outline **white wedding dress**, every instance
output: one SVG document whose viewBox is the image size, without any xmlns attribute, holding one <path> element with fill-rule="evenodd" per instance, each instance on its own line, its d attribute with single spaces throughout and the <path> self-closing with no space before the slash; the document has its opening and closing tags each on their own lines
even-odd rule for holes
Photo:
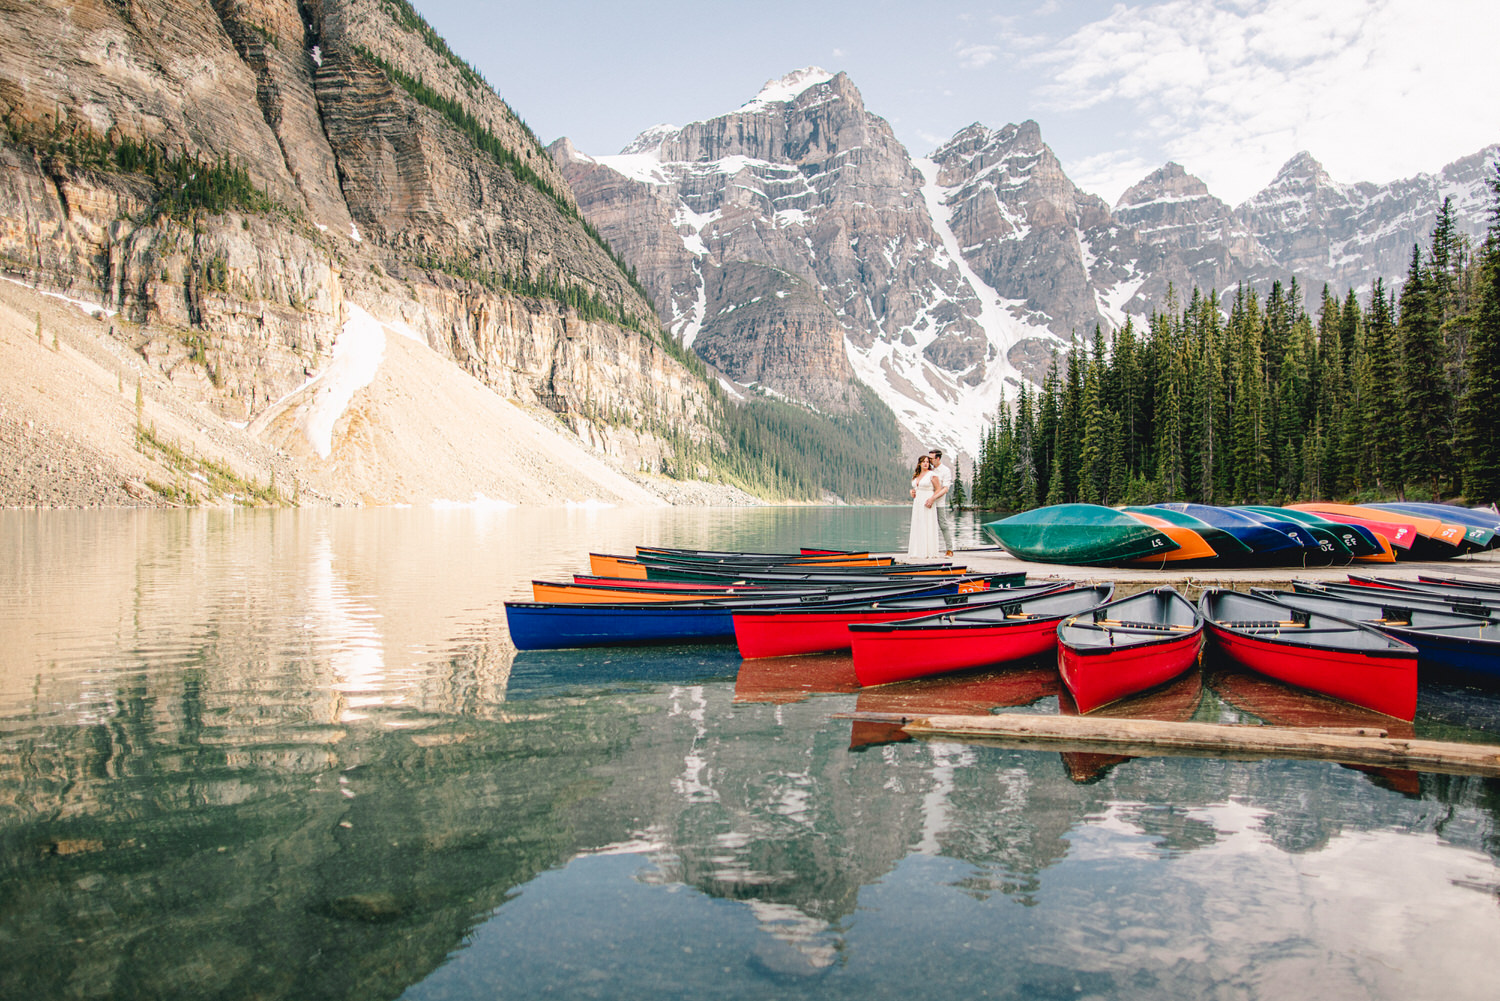
<svg viewBox="0 0 1500 1001">
<path fill-rule="evenodd" d="M 925 506 L 935 493 L 935 474 L 929 472 L 912 481 L 912 487 L 916 492 L 912 505 L 910 533 L 906 556 L 910 560 L 936 560 L 941 555 L 937 508 Z"/>
</svg>

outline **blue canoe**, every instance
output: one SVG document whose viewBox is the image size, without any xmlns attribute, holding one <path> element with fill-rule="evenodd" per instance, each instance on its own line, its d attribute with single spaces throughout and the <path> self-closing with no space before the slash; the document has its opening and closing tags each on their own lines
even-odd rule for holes
<svg viewBox="0 0 1500 1001">
<path fill-rule="evenodd" d="M 1490 594 L 1451 593 L 1435 590 L 1382 589 L 1337 582 L 1313 582 L 1293 581 L 1293 590 L 1313 594 L 1328 594 L 1350 600 L 1368 603 L 1390 600 L 1402 605 L 1411 604 L 1468 615 L 1500 619 L 1500 591 Z"/>
<path fill-rule="evenodd" d="M 595 646 L 732 641 L 734 637 L 733 612 L 749 608 L 807 607 L 892 598 L 956 593 L 961 584 L 971 584 L 978 578 L 969 577 L 919 580 L 908 584 L 834 590 L 791 597 L 738 597 L 696 601 L 619 604 L 506 601 L 505 610 L 512 643 L 520 650 L 550 649 Z"/>
<path fill-rule="evenodd" d="M 1151 506 L 1189 515 L 1232 535 L 1252 551 L 1248 559 L 1254 562 L 1301 563 L 1306 552 L 1319 552 L 1316 542 L 1310 540 L 1298 525 L 1233 509 L 1193 503 L 1171 502 Z"/>
</svg>

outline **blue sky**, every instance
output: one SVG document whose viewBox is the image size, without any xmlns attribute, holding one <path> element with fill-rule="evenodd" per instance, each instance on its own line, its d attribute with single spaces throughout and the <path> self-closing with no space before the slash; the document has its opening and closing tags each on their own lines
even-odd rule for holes
<svg viewBox="0 0 1500 1001">
<path fill-rule="evenodd" d="M 1204 179 L 1218 196 L 1235 205 L 1268 183 L 1284 161 L 1305 148 L 1338 180 L 1382 182 L 1437 168 L 1500 139 L 1500 102 L 1495 99 L 1493 70 L 1500 47 L 1500 0 L 1163 0 L 1128 4 L 1091 0 L 1031 0 L 982 4 L 824 0 L 727 3 L 710 0 L 650 0 L 641 4 L 555 0 L 523 5 L 451 0 L 414 0 L 415 6 L 460 55 L 477 67 L 545 142 L 567 135 L 584 153 L 613 154 L 648 125 L 714 118 L 752 99 L 766 81 L 809 64 L 849 74 L 873 112 L 887 119 L 915 157 L 924 155 L 971 121 L 993 127 L 1034 118 L 1075 184 L 1113 203 L 1128 186 L 1169 159 Z"/>
</svg>

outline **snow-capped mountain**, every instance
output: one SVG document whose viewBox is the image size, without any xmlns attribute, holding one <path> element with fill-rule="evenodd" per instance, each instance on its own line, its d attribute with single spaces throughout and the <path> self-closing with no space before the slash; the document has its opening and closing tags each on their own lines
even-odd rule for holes
<svg viewBox="0 0 1500 1001">
<path fill-rule="evenodd" d="M 992 289 L 968 267 L 946 221 L 950 211 L 933 167 L 915 164 L 884 120 L 868 112 L 848 76 L 808 68 L 769 83 L 752 101 L 722 117 L 681 127 L 654 126 L 616 156 L 588 157 L 561 141 L 552 148 L 589 219 L 637 270 L 671 331 L 728 378 L 838 412 L 855 405 L 854 376 L 877 390 L 918 440 L 970 447 L 1008 382 L 1017 387 L 1022 374 L 1008 357 L 1017 342 L 1046 333 L 1031 320 L 1012 316 Z"/>
<path fill-rule="evenodd" d="M 1452 195 L 1461 230 L 1481 232 L 1489 202 L 1482 175 L 1500 151 L 1495 146 L 1433 174 L 1383 186 L 1335 184 L 1306 153 L 1292 159 L 1265 191 L 1233 210 L 1178 164 L 1169 163 L 1130 188 L 1114 207 L 1074 186 L 1032 120 L 993 131 L 976 122 L 925 158 L 913 158 L 846 76 L 809 67 L 770 82 L 743 107 L 708 121 L 647 129 L 616 156 L 587 156 L 562 139 L 551 148 L 587 217 L 637 270 L 670 331 L 737 385 L 779 393 L 835 413 L 855 405 L 852 377 L 876 389 L 916 440 L 971 453 L 997 405 L 1025 380 L 1040 381 L 1056 349 L 1164 305 L 1168 287 L 1227 290 L 1297 276 L 1307 290 L 1327 280 L 1339 291 L 1402 275 L 1413 242 L 1425 240 L 1444 195 Z"/>
</svg>

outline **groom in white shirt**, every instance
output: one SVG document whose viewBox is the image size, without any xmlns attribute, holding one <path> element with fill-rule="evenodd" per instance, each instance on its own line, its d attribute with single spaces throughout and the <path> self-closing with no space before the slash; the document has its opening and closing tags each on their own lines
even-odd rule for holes
<svg viewBox="0 0 1500 1001">
<path fill-rule="evenodd" d="M 933 447 L 929 452 L 934 464 L 935 471 L 939 478 L 941 491 L 934 504 L 937 511 L 937 518 L 940 535 L 947 556 L 953 556 L 953 531 L 948 506 L 947 497 L 953 485 L 954 477 L 952 468 L 942 462 L 942 449 Z"/>
</svg>

